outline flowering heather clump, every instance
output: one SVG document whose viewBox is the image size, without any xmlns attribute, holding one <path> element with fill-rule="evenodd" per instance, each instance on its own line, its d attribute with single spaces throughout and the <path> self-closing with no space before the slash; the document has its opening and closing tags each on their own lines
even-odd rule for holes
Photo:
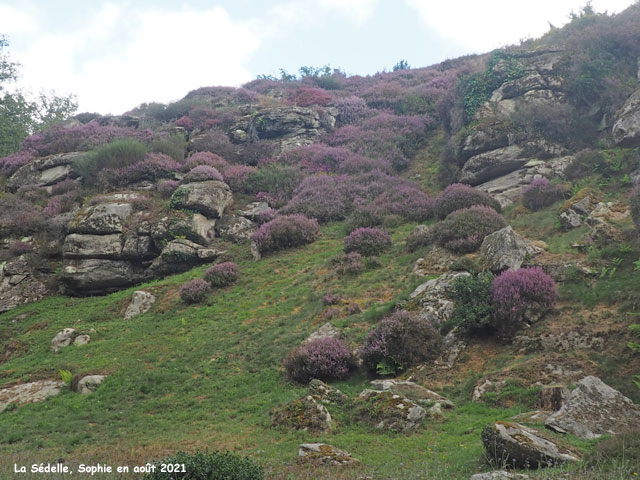
<svg viewBox="0 0 640 480">
<path fill-rule="evenodd" d="M 335 338 L 320 338 L 298 347 L 291 351 L 284 360 L 283 364 L 287 377 L 293 381 L 304 384 L 313 379 L 317 379 L 325 381 L 345 379 L 356 366 L 352 352 L 339 340 Z"/>
<path fill-rule="evenodd" d="M 220 131 L 216 130 L 212 130 L 203 135 L 194 137 L 191 141 L 189 148 L 195 152 L 209 152 L 214 153 L 229 161 L 231 161 L 237 157 L 238 147 L 232 144 L 227 135 Z"/>
<path fill-rule="evenodd" d="M 351 252 L 342 255 L 334 260 L 336 270 L 339 275 L 356 275 L 364 270 L 364 264 L 362 255 L 356 252 Z"/>
<path fill-rule="evenodd" d="M 170 198 L 179 185 L 179 182 L 175 180 L 160 180 L 156 185 L 156 189 L 162 198 Z"/>
<path fill-rule="evenodd" d="M 502 211 L 501 210 L 500 204 L 494 199 L 486 193 L 465 184 L 458 183 L 447 186 L 443 192 L 436 198 L 434 207 L 437 215 L 442 219 L 454 211 L 470 207 L 476 205 L 483 205 L 492 208 L 498 212 Z"/>
<path fill-rule="evenodd" d="M 203 165 L 210 166 L 222 171 L 230 165 L 219 155 L 209 152 L 195 152 L 185 160 L 180 169 L 183 172 L 187 172 L 198 166 Z"/>
<path fill-rule="evenodd" d="M 133 139 L 148 143 L 154 134 L 149 130 L 141 130 L 125 127 L 120 127 L 109 125 L 103 126 L 94 121 L 85 124 L 70 127 L 54 126 L 41 133 L 35 134 L 25 139 L 21 147 L 22 151 L 34 151 L 41 156 L 59 153 L 78 151 L 87 151 L 100 145 L 119 139 Z"/>
<path fill-rule="evenodd" d="M 66 193 L 76 188 L 76 183 L 71 178 L 67 178 L 55 184 L 51 188 L 51 192 L 53 195 L 57 195 L 61 194 Z"/>
<path fill-rule="evenodd" d="M 29 243 L 20 240 L 16 240 L 9 244 L 9 252 L 14 256 L 18 256 L 27 253 L 32 252 L 34 249 L 33 245 Z"/>
<path fill-rule="evenodd" d="M 39 230 L 44 220 L 41 209 L 33 204 L 22 199 L 16 195 L 8 194 L 4 194 L 0 199 L 0 235 L 5 236 L 14 236 L 29 235 Z"/>
<path fill-rule="evenodd" d="M 326 106 L 332 101 L 333 97 L 323 89 L 302 87 L 297 90 L 290 93 L 289 95 L 289 99 L 295 106 L 305 107 L 315 105 Z"/>
<path fill-rule="evenodd" d="M 391 238 L 389 234 L 378 228 L 373 228 L 363 227 L 355 230 L 348 235 L 344 240 L 344 249 L 346 253 L 353 252 L 357 252 L 364 256 L 373 256 L 378 255 L 391 247 Z"/>
<path fill-rule="evenodd" d="M 224 180 L 234 192 L 245 191 L 246 189 L 245 183 L 248 175 L 257 172 L 257 168 L 244 165 L 232 165 L 225 168 L 222 173 L 223 173 Z"/>
<path fill-rule="evenodd" d="M 494 316 L 497 324 L 497 330 L 505 336 L 509 336 L 525 322 L 532 322 L 537 320 L 554 305 L 558 297 L 554 280 L 539 267 L 532 267 L 528 268 L 522 268 L 516 271 L 507 270 L 495 278 L 491 287 Z"/>
<path fill-rule="evenodd" d="M 636 229 L 640 231 L 640 186 L 635 186 L 632 190 L 630 194 L 629 201 L 631 212 L 632 218 L 636 227 Z"/>
<path fill-rule="evenodd" d="M 333 147 L 320 143 L 298 147 L 288 151 L 281 158 L 286 164 L 299 166 L 312 173 L 323 172 L 335 172 L 343 162 L 354 154 L 346 149 L 338 147 Z"/>
<path fill-rule="evenodd" d="M 368 335 L 360 351 L 360 356 L 366 369 L 371 373 L 390 374 L 396 374 L 410 367 L 435 358 L 439 355 L 442 347 L 442 338 L 438 331 L 427 321 L 422 319 L 411 313 L 404 311 L 398 311 L 383 319 Z"/>
<path fill-rule="evenodd" d="M 151 181 L 155 181 L 161 178 L 169 178 L 173 176 L 174 172 L 178 171 L 181 165 L 166 154 L 158 153 L 147 153 L 143 160 L 122 168 L 114 169 L 104 169 L 99 175 L 101 183 L 106 186 L 121 185 L 125 185 L 145 180 Z"/>
<path fill-rule="evenodd" d="M 223 177 L 217 169 L 213 167 L 205 165 L 199 165 L 188 172 L 183 178 L 182 183 L 201 182 L 212 180 L 223 181 Z"/>
<path fill-rule="evenodd" d="M 46 217 L 50 217 L 71 211 L 78 204 L 79 196 L 77 192 L 73 191 L 70 191 L 63 194 L 53 196 L 49 199 L 47 205 L 43 208 L 43 213 Z"/>
<path fill-rule="evenodd" d="M 340 163 L 338 170 L 340 173 L 351 174 L 355 174 L 369 172 L 375 170 L 381 171 L 386 173 L 390 173 L 392 169 L 391 163 L 385 159 L 379 158 L 373 158 L 367 157 L 357 154 L 352 153 Z"/>
<path fill-rule="evenodd" d="M 222 262 L 224 263 L 217 264 L 207 269 L 204 275 L 205 280 L 210 283 L 214 287 L 224 287 L 232 284 L 237 280 L 239 271 L 237 263 L 231 262 Z"/>
<path fill-rule="evenodd" d="M 193 130 L 194 126 L 194 122 L 187 116 L 182 116 L 176 120 L 176 125 L 185 129 L 189 131 Z"/>
<path fill-rule="evenodd" d="M 314 218 L 321 222 L 325 222 L 344 219 L 350 208 L 349 199 L 344 187 L 344 183 L 342 177 L 332 177 L 324 175 L 313 175 L 304 179 L 296 189 L 293 197 L 281 211 L 286 214 L 300 213 L 310 218 Z"/>
<path fill-rule="evenodd" d="M 536 178 L 523 190 L 523 205 L 532 211 L 535 211 L 550 205 L 561 198 L 563 193 L 561 188 L 550 183 L 548 179 L 544 178 Z"/>
<path fill-rule="evenodd" d="M 209 283 L 202 279 L 193 279 L 182 286 L 180 290 L 180 297 L 185 303 L 190 304 L 200 303 L 205 300 L 210 287 Z"/>
<path fill-rule="evenodd" d="M 279 164 L 273 164 L 260 168 L 255 172 L 248 174 L 245 180 L 245 187 L 247 192 L 256 193 L 262 192 L 269 195 L 272 200 L 257 200 L 261 201 L 266 201 L 273 207 L 278 208 L 284 205 L 292 196 L 294 191 L 302 181 L 304 174 L 298 168 Z"/>
<path fill-rule="evenodd" d="M 314 242 L 318 233 L 318 222 L 314 219 L 310 219 L 302 215 L 287 215 L 279 216 L 264 224 L 252 235 L 252 239 L 255 243 L 257 248 L 260 253 L 265 253 L 298 246 Z"/>
<path fill-rule="evenodd" d="M 7 176 L 7 177 L 11 175 L 21 167 L 25 165 L 35 159 L 35 152 L 28 150 L 21 150 L 21 151 L 14 153 L 0 159 L 0 174 Z"/>
<path fill-rule="evenodd" d="M 325 305 L 335 305 L 339 304 L 342 299 L 342 297 L 338 295 L 332 294 L 325 294 L 322 299 L 322 303 Z"/>
<path fill-rule="evenodd" d="M 492 208 L 484 206 L 472 206 L 452 213 L 434 227 L 434 237 L 440 245 L 451 251 L 461 253 L 469 253 L 478 249 L 486 236 L 507 226 L 507 224 L 503 217 Z"/>
<path fill-rule="evenodd" d="M 341 126 L 355 123 L 365 118 L 369 113 L 369 109 L 365 101 L 359 97 L 355 96 L 351 96 L 334 101 L 333 104 L 337 109 L 338 113 L 337 119 Z"/>
<path fill-rule="evenodd" d="M 433 217 L 434 200 L 430 198 L 416 185 L 409 183 L 397 182 L 394 188 L 391 188 L 378 197 L 375 201 L 376 204 L 382 207 L 389 213 L 398 215 L 407 220 L 414 221 L 423 221 Z"/>
</svg>

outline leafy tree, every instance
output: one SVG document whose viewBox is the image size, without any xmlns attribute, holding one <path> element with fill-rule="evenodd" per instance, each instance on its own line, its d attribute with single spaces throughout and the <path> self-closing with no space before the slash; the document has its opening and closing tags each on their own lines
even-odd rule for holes
<svg viewBox="0 0 640 480">
<path fill-rule="evenodd" d="M 394 72 L 400 70 L 409 70 L 410 66 L 406 60 L 402 59 L 401 59 L 393 66 L 393 70 Z"/>
<path fill-rule="evenodd" d="M 77 107 L 74 97 L 70 96 L 59 96 L 52 92 L 47 93 L 41 92 L 36 100 L 30 99 L 19 90 L 11 92 L 7 90 L 7 86 L 17 80 L 20 64 L 11 60 L 7 50 L 9 43 L 5 35 L 0 35 L 0 157 L 5 156 L 18 150 L 23 139 L 35 132 L 43 130 L 67 118 L 76 111 Z"/>
</svg>

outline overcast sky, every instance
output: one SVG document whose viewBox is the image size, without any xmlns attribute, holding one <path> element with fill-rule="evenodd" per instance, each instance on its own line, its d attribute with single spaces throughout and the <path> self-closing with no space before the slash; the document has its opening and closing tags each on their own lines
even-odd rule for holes
<svg viewBox="0 0 640 480">
<path fill-rule="evenodd" d="M 329 64 L 351 74 L 367 75 L 391 67 L 400 59 L 406 59 L 412 67 L 422 67 L 464 54 L 480 53 L 530 37 L 544 34 L 550 24 L 561 26 L 586 0 L 318 0 L 110 0 L 0 0 L 0 32 L 8 36 L 12 58 L 22 64 L 20 86 L 35 93 L 44 89 L 77 96 L 81 111 L 119 114 L 144 102 L 177 100 L 194 88 L 216 85 L 237 86 L 262 74 L 277 74 L 281 67 L 293 74 L 301 66 L 320 66 Z M 599 11 L 618 12 L 635 2 L 631 0 L 593 0 L 593 6 Z"/>
</svg>

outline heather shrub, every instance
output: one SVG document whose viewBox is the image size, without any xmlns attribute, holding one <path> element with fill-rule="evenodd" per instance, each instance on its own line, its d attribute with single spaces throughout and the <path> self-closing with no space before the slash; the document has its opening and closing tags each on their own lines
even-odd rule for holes
<svg viewBox="0 0 640 480">
<path fill-rule="evenodd" d="M 640 231 L 640 186 L 635 186 L 632 190 L 629 197 L 629 201 L 631 213 L 631 215 L 637 230 Z"/>
<path fill-rule="evenodd" d="M 18 256 L 23 254 L 32 252 L 34 249 L 33 245 L 29 243 L 17 240 L 10 243 L 8 248 L 11 255 Z"/>
<path fill-rule="evenodd" d="M 494 279 L 491 289 L 495 326 L 496 330 L 503 336 L 507 337 L 511 335 L 526 322 L 535 322 L 554 305 L 558 297 L 554 280 L 539 267 L 529 267 L 513 271 L 507 270 Z"/>
<path fill-rule="evenodd" d="M 183 162 L 180 170 L 183 172 L 187 172 L 198 166 L 205 165 L 218 169 L 219 171 L 223 171 L 230 165 L 223 158 L 216 154 L 204 151 L 194 153 L 191 155 Z"/>
<path fill-rule="evenodd" d="M 232 165 L 225 168 L 222 173 L 223 173 L 224 180 L 229 186 L 233 192 L 237 192 L 246 191 L 246 183 L 248 175 L 257 172 L 257 168 L 243 165 Z"/>
<path fill-rule="evenodd" d="M 189 116 L 182 116 L 176 120 L 176 126 L 183 128 L 188 131 L 192 131 L 194 127 L 194 123 Z"/>
<path fill-rule="evenodd" d="M 494 278 L 490 272 L 482 272 L 476 275 L 460 276 L 455 279 L 451 285 L 448 292 L 449 297 L 454 301 L 454 306 L 449 323 L 452 326 L 458 326 L 464 331 L 471 334 L 479 332 L 489 331 L 493 329 L 492 318 L 492 300 L 491 289 Z"/>
<path fill-rule="evenodd" d="M 68 192 L 50 197 L 42 212 L 46 217 L 50 217 L 71 211 L 77 206 L 79 205 L 81 199 L 79 193 L 75 191 L 70 191 Z"/>
<path fill-rule="evenodd" d="M 40 208 L 22 199 L 15 195 L 5 193 L 0 199 L 0 235 L 5 236 L 24 236 L 32 234 L 36 232 L 41 228 L 44 219 Z"/>
<path fill-rule="evenodd" d="M 265 253 L 298 246 L 311 243 L 316 239 L 318 232 L 318 222 L 314 219 L 310 219 L 302 215 L 297 214 L 295 215 L 285 215 L 279 216 L 264 224 L 252 235 L 252 239 L 255 243 L 257 248 L 260 253 Z"/>
<path fill-rule="evenodd" d="M 245 182 L 246 191 L 253 193 L 257 193 L 262 192 L 270 194 L 273 198 L 279 200 L 275 203 L 269 202 L 272 207 L 281 207 L 293 196 L 293 192 L 303 179 L 304 175 L 298 168 L 276 164 L 272 164 L 258 169 L 256 172 L 249 173 L 246 177 Z"/>
<path fill-rule="evenodd" d="M 354 202 L 353 209 L 347 218 L 345 223 L 346 231 L 350 233 L 359 228 L 366 227 L 374 227 L 382 225 L 385 217 L 385 211 L 379 204 L 368 202 L 361 198 L 356 198 Z"/>
<path fill-rule="evenodd" d="M 238 265 L 233 262 L 222 262 L 224 263 L 217 264 L 207 269 L 204 275 L 205 280 L 213 287 L 225 287 L 232 284 L 237 280 L 239 271 L 238 270 Z"/>
<path fill-rule="evenodd" d="M 181 163 L 185 158 L 185 154 L 187 143 L 183 134 L 162 134 L 153 139 L 150 146 L 150 151 L 156 153 L 162 153 L 169 156 L 174 160 Z"/>
<path fill-rule="evenodd" d="M 244 144 L 237 154 L 234 161 L 252 166 L 256 166 L 260 165 L 265 161 L 272 158 L 277 152 L 277 145 L 274 141 L 261 139 L 263 140 L 254 141 Z"/>
<path fill-rule="evenodd" d="M 569 163 L 564 172 L 567 179 L 572 180 L 576 180 L 600 172 L 604 169 L 605 161 L 603 154 L 599 151 L 593 150 L 584 150 L 576 154 L 575 158 Z"/>
<path fill-rule="evenodd" d="M 161 180 L 157 182 L 156 187 L 157 192 L 159 193 L 161 197 L 166 199 L 170 198 L 179 185 L 179 182 L 175 180 Z"/>
<path fill-rule="evenodd" d="M 315 105 L 326 106 L 332 101 L 333 97 L 323 89 L 303 87 L 289 93 L 289 99 L 295 106 L 305 107 Z"/>
<path fill-rule="evenodd" d="M 339 340 L 335 338 L 320 338 L 298 347 L 291 351 L 284 360 L 283 364 L 287 377 L 292 381 L 304 384 L 308 383 L 311 379 L 317 379 L 325 381 L 345 379 L 356 366 L 352 352 Z"/>
<path fill-rule="evenodd" d="M 142 181 L 156 181 L 161 178 L 169 178 L 173 177 L 174 173 L 179 170 L 180 164 L 167 155 L 160 153 L 149 153 L 145 155 L 143 160 L 122 168 L 112 169 L 106 169 L 100 172 L 98 179 L 99 183 L 105 188 L 112 186 L 117 186 L 126 185 Z"/>
<path fill-rule="evenodd" d="M 182 183 L 201 182 L 210 180 L 214 180 L 223 181 L 223 177 L 217 169 L 213 167 L 205 165 L 200 165 L 190 170 L 183 178 Z"/>
<path fill-rule="evenodd" d="M 193 279 L 182 286 L 180 290 L 180 297 L 184 303 L 191 304 L 200 303 L 204 301 L 207 296 L 210 286 L 208 282 L 202 279 Z"/>
<path fill-rule="evenodd" d="M 310 218 L 314 218 L 321 222 L 325 222 L 344 219 L 350 208 L 349 198 L 345 189 L 343 180 L 338 177 L 334 177 L 323 175 L 312 175 L 304 179 L 296 189 L 293 197 L 282 210 L 282 213 L 288 214 L 297 213 L 302 214 Z"/>
<path fill-rule="evenodd" d="M 427 321 L 422 319 L 411 313 L 404 311 L 398 311 L 385 318 L 368 334 L 360 351 L 360 356 L 364 366 L 369 372 L 384 375 L 395 375 L 412 366 L 437 358 L 442 348 L 442 338 L 438 331 Z"/>
<path fill-rule="evenodd" d="M 356 252 L 352 252 L 341 255 L 332 262 L 336 271 L 339 275 L 356 275 L 362 272 L 365 267 L 362 255 Z"/>
<path fill-rule="evenodd" d="M 410 221 L 425 221 L 433 216 L 434 205 L 434 201 L 416 185 L 409 182 L 402 182 L 396 182 L 396 185 L 384 192 L 375 199 L 375 203 L 384 209 L 388 213 L 399 216 Z"/>
<path fill-rule="evenodd" d="M 35 185 L 23 185 L 15 192 L 17 196 L 31 203 L 40 205 L 44 201 L 48 198 L 47 190 L 45 188 Z"/>
<path fill-rule="evenodd" d="M 289 150 L 282 155 L 281 160 L 285 163 L 291 165 L 296 165 L 311 173 L 324 172 L 335 172 L 343 162 L 354 155 L 351 151 L 341 147 L 333 147 L 320 143 L 316 143 L 310 145 L 302 146 Z"/>
<path fill-rule="evenodd" d="M 333 106 L 338 110 L 338 114 L 337 119 L 339 126 L 343 126 L 355 123 L 365 118 L 369 113 L 369 109 L 366 103 L 362 98 L 355 96 L 348 97 L 339 99 L 333 102 Z"/>
<path fill-rule="evenodd" d="M 142 479 L 147 480 L 264 480 L 264 468 L 248 458 L 229 452 L 221 452 L 217 451 L 188 453 L 180 451 L 176 454 L 154 463 L 153 473 L 147 473 Z M 184 465 L 185 473 L 170 473 L 168 469 L 162 472 L 162 465 L 177 465 Z"/>
<path fill-rule="evenodd" d="M 523 205 L 532 211 L 535 211 L 541 209 L 550 205 L 563 197 L 563 190 L 559 187 L 550 183 L 548 179 L 544 178 L 539 178 L 534 180 L 523 190 Z"/>
<path fill-rule="evenodd" d="M 391 238 L 389 234 L 380 229 L 376 228 L 363 227 L 355 230 L 348 235 L 344 240 L 344 249 L 346 253 L 353 252 L 357 252 L 364 256 L 373 256 L 378 255 L 391 247 Z"/>
<path fill-rule="evenodd" d="M 406 247 L 409 252 L 413 252 L 423 247 L 428 246 L 432 244 L 436 241 L 435 227 L 431 227 L 424 225 L 418 225 L 412 232 L 408 237 L 406 241 Z"/>
<path fill-rule="evenodd" d="M 66 193 L 76 188 L 76 183 L 71 178 L 67 178 L 55 184 L 51 187 L 51 191 L 52 195 L 57 195 Z"/>
<path fill-rule="evenodd" d="M 449 214 L 444 220 L 435 225 L 433 231 L 434 237 L 439 244 L 452 252 L 469 253 L 478 249 L 481 245 L 484 238 L 488 235 L 507 226 L 507 224 L 503 217 L 492 208 L 484 206 L 473 206 Z"/>
<path fill-rule="evenodd" d="M 124 168 L 143 160 L 147 152 L 147 146 L 139 141 L 128 139 L 121 139 L 101 146 L 77 159 L 74 163 L 74 168 L 82 176 L 85 183 L 92 184 L 96 182 L 98 172 L 107 169 L 119 169 Z"/>
<path fill-rule="evenodd" d="M 35 152 L 27 150 L 22 150 L 13 154 L 0 158 L 0 174 L 8 177 L 17 171 L 21 167 L 27 164 L 36 158 Z"/>
<path fill-rule="evenodd" d="M 212 130 L 203 135 L 197 136 L 192 139 L 189 146 L 189 149 L 194 152 L 209 152 L 214 153 L 230 161 L 236 158 L 238 153 L 239 148 L 235 145 L 232 144 L 227 135 L 220 131 L 216 130 Z"/>
<path fill-rule="evenodd" d="M 343 298 L 339 295 L 333 294 L 327 294 L 323 296 L 322 301 L 323 304 L 329 306 L 336 305 L 340 303 L 342 299 Z"/>
<path fill-rule="evenodd" d="M 476 205 L 483 205 L 492 208 L 498 212 L 502 211 L 501 210 L 500 204 L 488 194 L 465 184 L 458 183 L 447 186 L 445 190 L 439 194 L 435 201 L 434 207 L 438 217 L 442 219 L 454 211 L 470 207 Z"/>
</svg>

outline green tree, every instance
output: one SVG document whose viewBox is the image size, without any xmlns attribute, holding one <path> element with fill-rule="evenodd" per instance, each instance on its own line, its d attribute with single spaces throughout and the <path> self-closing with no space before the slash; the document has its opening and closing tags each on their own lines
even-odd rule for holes
<svg viewBox="0 0 640 480">
<path fill-rule="evenodd" d="M 59 96 L 52 92 L 47 93 L 41 92 L 36 99 L 29 99 L 20 89 L 6 90 L 9 85 L 16 82 L 18 78 L 20 64 L 11 60 L 7 50 L 9 43 L 5 35 L 0 35 L 0 157 L 5 156 L 18 150 L 22 141 L 30 134 L 43 130 L 66 119 L 77 110 L 77 104 L 73 96 Z"/>
</svg>

